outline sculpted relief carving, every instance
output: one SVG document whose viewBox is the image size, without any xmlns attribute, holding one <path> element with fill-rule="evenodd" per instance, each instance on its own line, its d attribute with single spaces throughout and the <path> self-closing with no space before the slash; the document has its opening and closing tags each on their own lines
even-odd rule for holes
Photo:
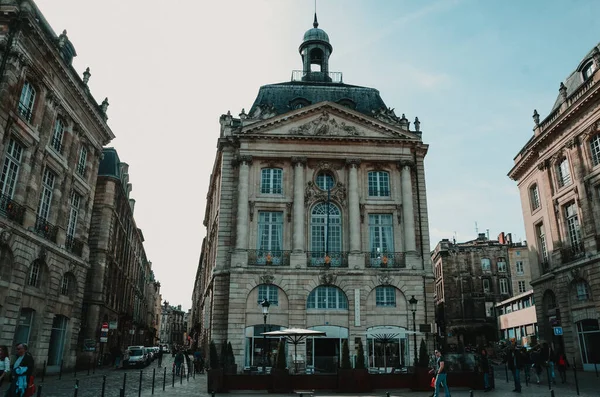
<svg viewBox="0 0 600 397">
<path fill-rule="evenodd" d="M 290 129 L 290 134 L 299 135 L 324 136 L 357 136 L 364 135 L 364 133 L 353 126 L 346 125 L 345 121 L 339 122 L 326 111 L 323 111 L 321 115 L 318 118 L 294 128 Z"/>
</svg>

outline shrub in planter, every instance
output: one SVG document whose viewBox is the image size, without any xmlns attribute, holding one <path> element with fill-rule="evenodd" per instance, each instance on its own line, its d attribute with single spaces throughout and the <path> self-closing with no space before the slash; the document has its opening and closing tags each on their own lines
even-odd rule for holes
<svg viewBox="0 0 600 397">
<path fill-rule="evenodd" d="M 213 340 L 210 342 L 209 351 L 209 368 L 212 369 L 216 369 L 220 368 L 218 355 L 216 346 Z"/>
<path fill-rule="evenodd" d="M 422 339 L 420 344 L 419 353 L 419 357 L 417 366 L 423 368 L 428 368 L 429 366 L 429 356 L 427 352 L 427 348 L 424 339 Z"/>
<path fill-rule="evenodd" d="M 433 375 L 429 374 L 429 356 L 427 350 L 426 342 L 422 338 L 420 345 L 419 352 L 419 356 L 416 362 L 415 371 L 412 390 L 423 391 L 431 391 L 430 385 Z"/>
<path fill-rule="evenodd" d="M 223 381 L 223 370 L 220 365 L 219 358 L 217 353 L 217 349 L 214 341 L 211 341 L 209 348 L 209 367 L 207 379 L 207 393 L 216 392 L 224 392 Z"/>
<path fill-rule="evenodd" d="M 226 355 L 224 359 L 225 363 L 225 367 L 224 367 L 226 375 L 227 374 L 236 374 L 237 372 L 237 366 L 235 362 L 235 357 L 233 351 L 232 346 L 230 342 L 228 342 L 226 348 Z"/>
<path fill-rule="evenodd" d="M 287 363 L 285 349 L 285 341 L 280 340 L 278 346 L 276 359 L 275 364 L 271 371 L 272 383 L 272 391 L 276 393 L 287 393 L 291 391 L 291 381 L 289 373 L 287 369 Z"/>
<path fill-rule="evenodd" d="M 355 390 L 355 383 L 353 371 L 350 360 L 349 354 L 349 350 L 348 341 L 344 340 L 342 347 L 340 367 L 338 371 L 338 390 L 341 392 L 351 392 Z"/>
<path fill-rule="evenodd" d="M 364 350 L 363 346 L 362 339 L 358 339 L 357 352 L 355 367 L 353 371 L 355 388 L 356 389 L 352 391 L 361 392 L 368 392 L 372 390 L 371 379 L 368 371 L 365 366 L 365 359 Z"/>
<path fill-rule="evenodd" d="M 358 342 L 357 350 L 357 354 L 355 366 L 355 369 L 365 369 L 365 361 L 364 350 L 362 342 L 362 339 L 359 339 Z"/>
</svg>

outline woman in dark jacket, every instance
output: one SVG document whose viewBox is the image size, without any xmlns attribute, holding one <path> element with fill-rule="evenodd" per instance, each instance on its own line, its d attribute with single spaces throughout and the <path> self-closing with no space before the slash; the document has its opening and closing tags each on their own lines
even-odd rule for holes
<svg viewBox="0 0 600 397">
<path fill-rule="evenodd" d="M 489 380 L 489 364 L 488 355 L 486 349 L 482 349 L 481 354 L 480 363 L 481 371 L 483 372 L 484 382 L 484 390 L 486 391 L 491 390 L 491 386 Z"/>
</svg>

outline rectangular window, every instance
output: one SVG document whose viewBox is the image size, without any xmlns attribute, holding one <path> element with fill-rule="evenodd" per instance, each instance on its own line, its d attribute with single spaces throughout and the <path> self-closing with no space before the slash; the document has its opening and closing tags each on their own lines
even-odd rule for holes
<svg viewBox="0 0 600 397">
<path fill-rule="evenodd" d="M 600 164 L 600 134 L 597 134 L 590 142 L 590 148 L 592 157 L 592 161 L 594 166 Z"/>
<path fill-rule="evenodd" d="M 72 191 L 70 199 L 70 207 L 69 220 L 67 230 L 67 238 L 74 238 L 76 232 L 79 208 L 81 196 L 74 191 Z"/>
<path fill-rule="evenodd" d="M 571 184 L 571 177 L 568 160 L 565 157 L 557 166 L 557 172 L 559 188 L 560 187 L 566 186 Z"/>
<path fill-rule="evenodd" d="M 390 197 L 389 180 L 389 176 L 388 172 L 380 171 L 374 171 L 368 173 L 368 195 L 371 197 Z"/>
<path fill-rule="evenodd" d="M 484 278 L 483 280 L 482 278 L 483 292 L 486 293 L 490 293 L 491 291 L 490 284 L 490 280 L 486 278 Z"/>
<path fill-rule="evenodd" d="M 519 293 L 523 293 L 526 292 L 526 288 L 525 281 L 518 281 L 518 289 Z"/>
<path fill-rule="evenodd" d="M 52 148 L 58 153 L 61 153 L 62 149 L 62 143 L 64 132 L 64 125 L 61 119 L 57 118 L 55 122 L 54 129 L 54 131 L 51 143 Z"/>
<path fill-rule="evenodd" d="M 490 272 L 491 270 L 491 263 L 489 258 L 482 258 L 481 261 L 481 267 L 483 272 Z"/>
<path fill-rule="evenodd" d="M 503 294 L 509 294 L 508 281 L 506 278 L 501 278 L 499 281 L 500 293 Z"/>
<path fill-rule="evenodd" d="M 539 195 L 538 184 L 534 185 L 530 188 L 530 195 L 532 210 L 537 210 L 540 206 L 540 199 Z"/>
<path fill-rule="evenodd" d="M 543 262 L 548 260 L 548 253 L 546 243 L 546 241 L 544 225 L 540 223 L 540 224 L 536 226 L 538 239 Z"/>
<path fill-rule="evenodd" d="M 1 194 L 12 200 L 20 168 L 23 148 L 11 137 L 8 143 L 6 155 L 0 179 Z"/>
<path fill-rule="evenodd" d="M 581 301 L 585 301 L 589 300 L 589 293 L 588 286 L 586 282 L 579 282 L 576 284 L 577 300 Z"/>
<path fill-rule="evenodd" d="M 278 306 L 278 287 L 274 285 L 264 284 L 260 284 L 258 291 L 258 304 L 262 303 L 266 298 L 271 305 Z"/>
<path fill-rule="evenodd" d="M 369 214 L 369 229 L 371 258 L 371 264 L 381 265 L 382 261 L 388 261 L 393 260 L 394 256 L 391 255 L 394 251 L 393 218 L 391 214 Z M 384 260 L 384 255 L 386 259 Z"/>
<path fill-rule="evenodd" d="M 497 263 L 498 272 L 506 273 L 507 271 L 507 266 L 506 262 L 504 258 L 498 258 Z"/>
<path fill-rule="evenodd" d="M 69 278 L 66 274 L 64 277 L 63 275 L 61 286 L 61 294 L 67 296 L 69 295 Z"/>
<path fill-rule="evenodd" d="M 517 261 L 516 264 L 516 274 L 521 275 L 525 274 L 524 273 L 524 266 L 522 261 Z"/>
<path fill-rule="evenodd" d="M 396 307 L 396 294 L 395 287 L 389 286 L 380 286 L 376 288 L 376 306 L 381 307 Z"/>
<path fill-rule="evenodd" d="M 77 172 L 80 176 L 85 177 L 85 173 L 87 158 L 87 150 L 85 147 L 81 147 L 77 167 Z"/>
<path fill-rule="evenodd" d="M 487 317 L 494 317 L 494 302 L 485 302 L 485 306 L 486 314 Z"/>
<path fill-rule="evenodd" d="M 18 112 L 30 123 L 32 115 L 35 99 L 36 93 L 34 87 L 30 83 L 26 81 L 23 86 L 18 106 Z"/>
<path fill-rule="evenodd" d="M 571 203 L 565 207 L 565 212 L 569 242 L 573 250 L 579 249 L 581 240 L 580 235 L 580 227 L 578 218 L 577 209 L 575 203 Z"/>
<path fill-rule="evenodd" d="M 283 212 L 273 212 L 259 211 L 258 234 L 258 249 L 264 251 L 281 251 L 283 239 L 282 233 L 283 225 Z"/>
<path fill-rule="evenodd" d="M 16 343 L 24 343 L 28 344 L 33 323 L 34 311 L 30 309 L 22 309 L 20 312 L 19 320 L 15 334 L 15 341 L 19 341 Z"/>
<path fill-rule="evenodd" d="M 262 169 L 261 174 L 261 194 L 282 194 L 282 169 L 268 168 L 266 169 Z"/>
<path fill-rule="evenodd" d="M 38 213 L 37 214 L 39 219 L 46 221 L 48 220 L 52 198 L 55 177 L 54 173 L 47 168 L 44 171 L 42 183 L 42 187 L 38 209 Z"/>
</svg>

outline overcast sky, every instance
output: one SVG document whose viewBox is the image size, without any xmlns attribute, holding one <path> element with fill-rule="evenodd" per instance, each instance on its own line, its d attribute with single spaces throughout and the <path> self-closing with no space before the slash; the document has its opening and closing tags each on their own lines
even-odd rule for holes
<svg viewBox="0 0 600 397">
<path fill-rule="evenodd" d="M 557 97 L 559 85 L 600 39 L 600 1 L 594 0 L 442 0 L 438 1 L 406 0 L 319 0 L 317 8 L 320 25 L 329 35 L 333 50 L 329 70 L 343 72 L 345 83 L 378 88 L 387 106 L 411 120 L 419 116 L 424 141 L 431 146 L 425 163 L 432 247 L 441 239 L 455 236 L 460 242 L 476 237 L 474 225 L 494 238 L 501 232 L 512 232 L 515 240 L 525 239 L 521 207 L 516 184 L 506 176 L 518 151 L 532 135 L 534 107 L 544 119 Z M 289 81 L 293 69 L 302 69 L 298 49 L 305 31 L 313 26 L 314 0 L 35 0 L 57 34 L 65 28 L 77 51 L 73 66 L 81 73 L 89 66 L 92 74 L 89 85 L 98 102 L 109 97 L 108 122 L 117 138 L 111 144 L 130 167 L 131 197 L 137 200 L 134 218 L 146 237 L 145 250 L 162 287 L 163 298 L 188 310 L 201 247 L 205 201 L 219 133 L 218 118 L 229 110 L 235 115 L 250 108 L 261 85 Z"/>
</svg>

